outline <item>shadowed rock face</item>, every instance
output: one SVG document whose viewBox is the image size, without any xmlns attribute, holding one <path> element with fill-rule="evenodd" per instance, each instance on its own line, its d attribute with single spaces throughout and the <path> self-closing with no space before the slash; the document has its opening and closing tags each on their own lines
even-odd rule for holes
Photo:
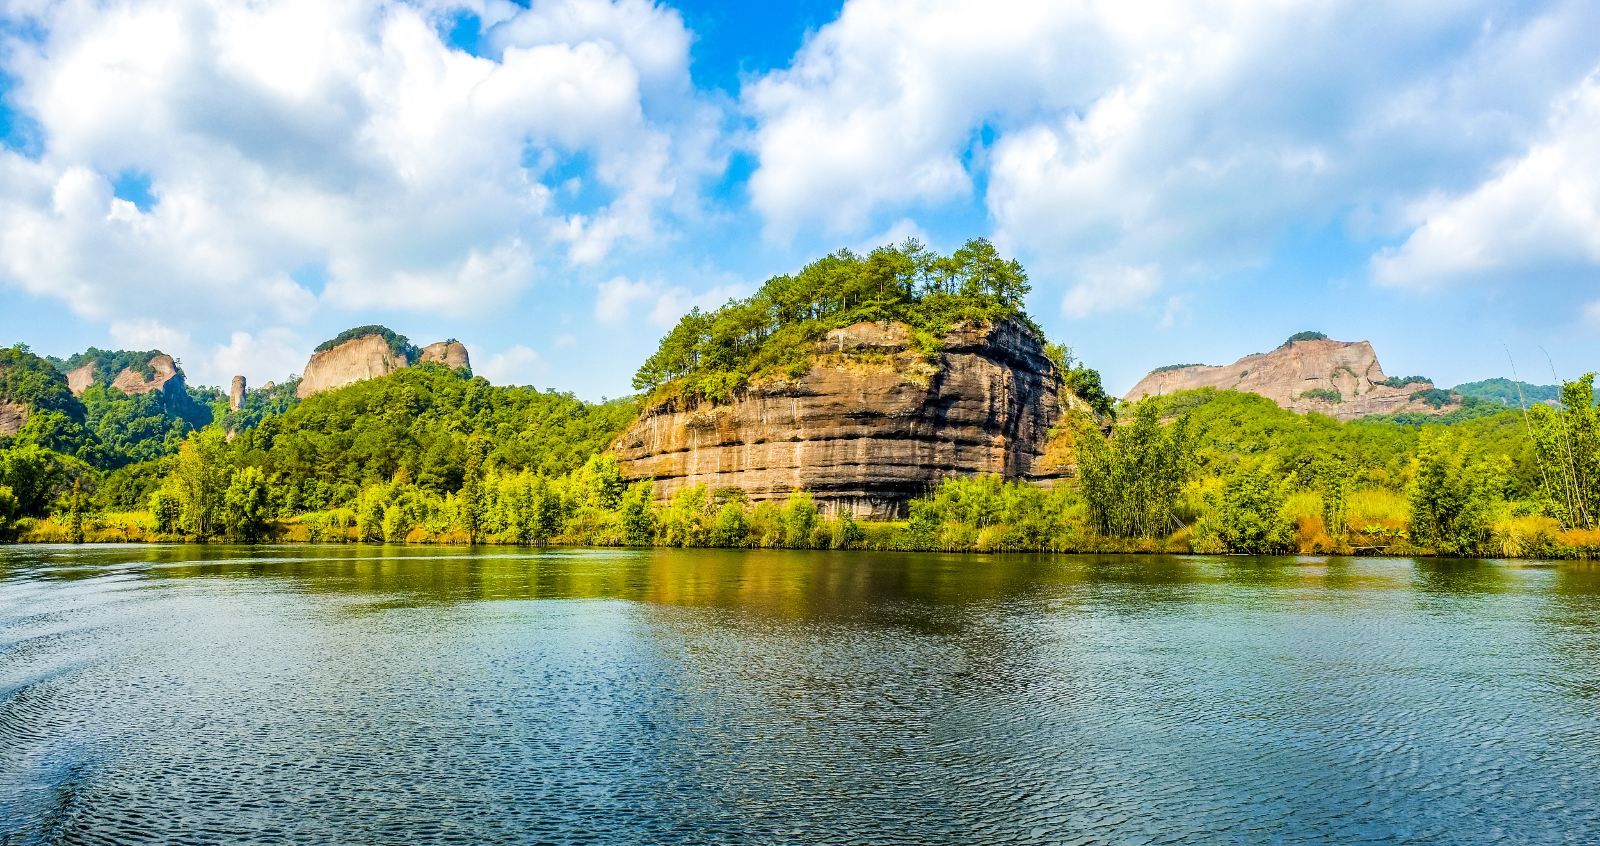
<svg viewBox="0 0 1600 846">
<path fill-rule="evenodd" d="M 4 401 L 0 401 L 0 436 L 14 435 L 22 428 L 29 416 L 30 412 L 29 408 L 23 404 Z"/>
<path fill-rule="evenodd" d="M 142 374 L 131 369 L 122 369 L 112 381 L 109 386 L 129 395 L 137 395 L 160 391 L 165 394 L 182 393 L 184 389 L 183 377 L 174 360 L 164 353 L 153 356 L 148 362 L 154 374 L 147 380 Z M 80 396 L 99 379 L 96 366 L 92 361 L 70 371 L 67 375 L 68 387 L 75 396 Z"/>
<path fill-rule="evenodd" d="M 1347 420 L 1373 415 L 1416 412 L 1439 415 L 1460 406 L 1453 403 L 1438 409 L 1412 398 L 1413 393 L 1435 387 L 1429 381 L 1416 381 L 1397 387 L 1380 384 L 1387 379 L 1369 342 L 1343 342 L 1332 340 L 1310 340 L 1291 342 L 1270 352 L 1247 356 L 1230 365 L 1216 366 L 1197 365 L 1154 371 L 1142 379 L 1124 398 L 1128 401 L 1206 387 L 1256 393 L 1298 413 L 1316 412 Z"/>
<path fill-rule="evenodd" d="M 613 445 L 622 473 L 630 479 L 655 479 L 657 496 L 666 498 L 685 485 L 703 483 L 710 488 L 739 487 L 754 501 L 784 499 L 796 488 L 810 490 L 825 511 L 847 508 L 859 517 L 881 519 L 904 516 L 908 499 L 924 494 L 941 478 L 991 473 L 1010 478 L 1028 477 L 1062 408 L 1062 379 L 1037 339 L 1016 323 L 1005 321 L 990 327 L 962 327 L 946 337 L 943 351 L 931 363 L 911 347 L 905 325 L 862 323 L 834 331 L 817 343 L 814 363 L 804 376 L 753 385 L 730 402 L 683 408 L 670 405 L 647 410 Z"/>
</svg>

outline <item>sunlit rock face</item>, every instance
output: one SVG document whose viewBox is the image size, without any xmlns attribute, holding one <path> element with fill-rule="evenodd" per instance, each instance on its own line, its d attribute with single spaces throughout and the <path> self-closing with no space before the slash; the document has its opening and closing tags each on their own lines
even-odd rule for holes
<svg viewBox="0 0 1600 846">
<path fill-rule="evenodd" d="M 159 352 L 147 361 L 153 374 L 148 378 L 142 373 L 129 368 L 122 369 L 110 382 L 110 387 L 129 395 L 139 395 L 159 391 L 168 396 L 183 395 L 185 388 L 183 376 L 176 363 L 169 355 Z M 68 387 L 75 396 L 80 396 L 90 387 L 99 381 L 100 375 L 94 362 L 88 362 L 66 374 Z"/>
<path fill-rule="evenodd" d="M 1260 394 L 1297 413 L 1317 412 L 1345 420 L 1381 414 L 1408 413 L 1442 414 L 1460 406 L 1451 402 L 1437 408 L 1412 397 L 1415 393 L 1435 387 L 1427 380 L 1413 380 L 1399 386 L 1384 384 L 1387 378 L 1369 341 L 1347 342 L 1323 339 L 1292 341 L 1270 352 L 1247 356 L 1227 366 L 1194 365 L 1156 370 L 1144 377 L 1124 398 L 1128 401 L 1206 387 Z"/>
<path fill-rule="evenodd" d="M 363 380 L 384 376 L 415 363 L 432 362 L 459 369 L 471 369 L 467 348 L 458 341 L 437 342 L 422 349 L 417 362 L 408 362 L 405 356 L 392 351 L 387 340 L 382 335 L 372 334 L 350 339 L 328 349 L 313 354 L 307 363 L 296 391 L 301 399 Z"/>
<path fill-rule="evenodd" d="M 328 349 L 313 353 L 307 363 L 296 393 L 302 399 L 318 393 L 368 379 L 384 376 L 408 365 L 404 356 L 392 353 L 387 339 L 375 334 L 350 339 Z"/>
<path fill-rule="evenodd" d="M 441 341 L 429 345 L 423 348 L 419 360 L 425 363 L 437 363 L 453 369 L 470 369 L 470 361 L 467 349 L 463 344 L 457 341 Z"/>
<path fill-rule="evenodd" d="M 783 499 L 796 489 L 810 490 L 824 511 L 847 509 L 860 518 L 887 519 L 904 516 L 909 499 L 927 493 L 942 477 L 996 474 L 1012 479 L 1029 477 L 1063 408 L 1062 378 L 1037 337 L 1016 322 L 1003 321 L 990 326 L 965 326 L 952 331 L 931 360 L 911 345 L 908 326 L 862 323 L 835 330 L 816 344 L 812 363 L 805 375 L 755 383 L 727 403 L 670 404 L 648 409 L 613 445 L 625 477 L 655 480 L 657 496 L 666 498 L 685 485 L 741 488 L 754 501 Z"/>
</svg>

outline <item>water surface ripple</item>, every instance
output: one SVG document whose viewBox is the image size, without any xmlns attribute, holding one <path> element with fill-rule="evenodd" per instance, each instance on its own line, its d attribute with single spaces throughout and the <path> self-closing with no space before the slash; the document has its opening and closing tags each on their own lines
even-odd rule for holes
<svg viewBox="0 0 1600 846">
<path fill-rule="evenodd" d="M 1530 567 L 1495 562 L 1050 556 L 988 557 L 718 551 L 465 551 L 388 548 L 0 547 L 0 844 L 955 843 L 1597 843 L 1600 826 L 1600 568 Z"/>
</svg>

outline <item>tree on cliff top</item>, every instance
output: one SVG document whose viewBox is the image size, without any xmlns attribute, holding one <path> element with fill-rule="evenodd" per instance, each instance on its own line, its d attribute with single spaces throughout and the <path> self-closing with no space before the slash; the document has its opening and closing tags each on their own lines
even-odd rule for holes
<svg viewBox="0 0 1600 846">
<path fill-rule="evenodd" d="M 808 345 L 831 330 L 863 321 L 900 321 L 912 327 L 919 344 L 930 349 L 957 323 L 1012 319 L 1043 335 L 1024 310 L 1023 300 L 1030 289 L 1026 273 L 1018 261 L 1003 258 L 989 241 L 978 237 L 948 256 L 939 256 L 914 239 L 879 248 L 864 256 L 845 249 L 809 264 L 797 274 L 772 277 L 753 295 L 708 312 L 696 309 L 685 315 L 636 373 L 634 387 L 651 391 L 674 381 L 687 396 L 724 398 L 757 373 L 804 367 Z"/>
<path fill-rule="evenodd" d="M 373 324 L 351 328 L 320 344 L 315 348 L 315 352 L 325 352 L 345 342 L 369 336 L 378 336 L 384 339 L 393 355 L 404 358 L 407 364 L 415 364 L 419 361 L 421 354 L 420 348 L 410 342 L 409 338 L 399 334 L 385 326 Z"/>
</svg>

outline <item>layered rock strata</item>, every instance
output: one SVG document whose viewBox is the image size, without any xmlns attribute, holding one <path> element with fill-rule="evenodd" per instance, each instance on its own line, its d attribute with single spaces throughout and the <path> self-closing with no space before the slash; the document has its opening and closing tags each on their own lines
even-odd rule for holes
<svg viewBox="0 0 1600 846">
<path fill-rule="evenodd" d="M 1414 397 L 1417 392 L 1435 388 L 1428 380 L 1410 380 L 1398 385 L 1390 384 L 1370 343 L 1320 339 L 1289 342 L 1270 352 L 1247 356 L 1227 366 L 1192 365 L 1154 370 L 1133 387 L 1124 398 L 1131 402 L 1147 397 L 1207 387 L 1256 393 L 1273 400 L 1280 406 L 1300 413 L 1317 412 L 1345 420 L 1375 415 L 1402 413 L 1442 414 L 1460 406 L 1454 402 L 1435 407 Z"/>
<path fill-rule="evenodd" d="M 932 361 L 914 348 L 905 325 L 863 323 L 835 330 L 815 345 L 811 366 L 804 376 L 757 382 L 726 403 L 669 404 L 647 409 L 612 447 L 625 477 L 654 480 L 657 497 L 666 498 L 688 484 L 741 488 L 752 501 L 784 499 L 796 488 L 811 491 L 825 512 L 847 509 L 860 518 L 889 519 L 905 515 L 907 503 L 946 477 L 996 473 L 1007 478 L 1028 478 L 1063 407 L 1062 379 L 1035 336 L 1015 322 L 1003 321 L 991 326 L 965 326 L 950 333 Z"/>
</svg>

